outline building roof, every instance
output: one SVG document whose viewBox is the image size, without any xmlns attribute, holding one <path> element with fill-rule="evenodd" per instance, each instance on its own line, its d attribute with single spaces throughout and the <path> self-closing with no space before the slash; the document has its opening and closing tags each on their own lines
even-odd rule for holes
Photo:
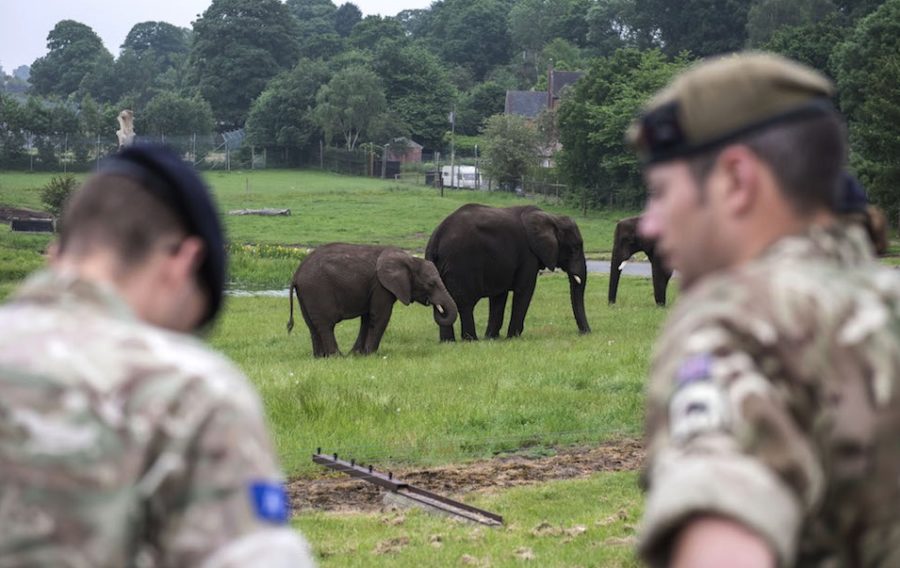
<svg viewBox="0 0 900 568">
<path fill-rule="evenodd" d="M 406 137 L 399 137 L 392 140 L 391 144 L 399 147 L 403 147 L 417 149 L 421 149 L 424 147 L 422 145 Z"/>
<path fill-rule="evenodd" d="M 565 71 L 551 70 L 549 80 L 549 91 L 554 98 L 559 98 L 562 90 L 566 87 L 574 83 L 585 74 L 583 72 L 575 71 Z"/>
<path fill-rule="evenodd" d="M 547 93 L 543 91 L 507 91 L 504 112 L 507 114 L 511 114 L 523 116 L 527 118 L 535 118 L 548 106 Z"/>
</svg>

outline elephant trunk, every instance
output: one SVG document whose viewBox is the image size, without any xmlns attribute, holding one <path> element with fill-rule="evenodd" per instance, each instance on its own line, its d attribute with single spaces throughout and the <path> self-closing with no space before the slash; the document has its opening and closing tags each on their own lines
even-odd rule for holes
<svg viewBox="0 0 900 568">
<path fill-rule="evenodd" d="M 573 313 L 580 333 L 585 334 L 591 332 L 586 315 L 584 301 L 584 297 L 587 280 L 586 264 L 582 260 L 583 270 L 569 273 L 570 294 Z"/>
<path fill-rule="evenodd" d="M 451 326 L 455 323 L 458 314 L 458 310 L 455 302 L 448 292 L 444 289 L 434 291 L 429 300 L 433 308 L 434 321 L 440 326 Z"/>
</svg>

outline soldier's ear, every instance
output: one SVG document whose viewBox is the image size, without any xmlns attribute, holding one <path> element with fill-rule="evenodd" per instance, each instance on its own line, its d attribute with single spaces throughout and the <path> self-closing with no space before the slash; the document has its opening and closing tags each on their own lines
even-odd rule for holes
<svg viewBox="0 0 900 568">
<path fill-rule="evenodd" d="M 732 145 L 723 149 L 717 159 L 713 173 L 710 177 L 719 175 L 718 183 L 723 186 L 719 189 L 725 193 L 724 200 L 728 212 L 735 217 L 740 217 L 752 212 L 759 203 L 761 198 L 762 184 L 766 177 L 765 165 L 749 147 L 741 145 Z"/>
</svg>

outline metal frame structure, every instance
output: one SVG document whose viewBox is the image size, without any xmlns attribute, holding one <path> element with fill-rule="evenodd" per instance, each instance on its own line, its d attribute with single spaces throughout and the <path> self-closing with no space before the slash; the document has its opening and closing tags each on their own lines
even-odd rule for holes
<svg viewBox="0 0 900 568">
<path fill-rule="evenodd" d="M 493 513 L 447 498 L 409 484 L 394 478 L 392 472 L 384 474 L 375 470 L 373 466 L 367 466 L 357 465 L 355 460 L 347 461 L 338 459 L 338 454 L 327 455 L 322 454 L 320 447 L 312 457 L 313 462 L 362 480 L 372 483 L 425 506 L 478 523 L 490 526 L 498 526 L 503 524 L 503 517 Z"/>
</svg>

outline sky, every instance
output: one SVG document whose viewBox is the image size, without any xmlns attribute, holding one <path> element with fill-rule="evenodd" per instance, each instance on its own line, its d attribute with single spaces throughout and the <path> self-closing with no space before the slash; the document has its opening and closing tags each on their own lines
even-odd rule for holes
<svg viewBox="0 0 900 568">
<path fill-rule="evenodd" d="M 197 19 L 210 4 L 212 0 L 0 0 L 0 66 L 8 74 L 21 65 L 31 65 L 35 59 L 47 53 L 46 42 L 47 35 L 59 20 L 72 19 L 90 26 L 101 38 L 107 49 L 117 58 L 122 43 L 134 24 L 147 21 L 164 21 L 182 27 L 190 27 L 193 20 Z M 432 0 L 351 0 L 366 15 L 379 14 L 385 16 L 392 16 L 405 9 L 421 9 L 430 7 Z M 331 0 L 339 7 L 345 0 Z"/>
</svg>

